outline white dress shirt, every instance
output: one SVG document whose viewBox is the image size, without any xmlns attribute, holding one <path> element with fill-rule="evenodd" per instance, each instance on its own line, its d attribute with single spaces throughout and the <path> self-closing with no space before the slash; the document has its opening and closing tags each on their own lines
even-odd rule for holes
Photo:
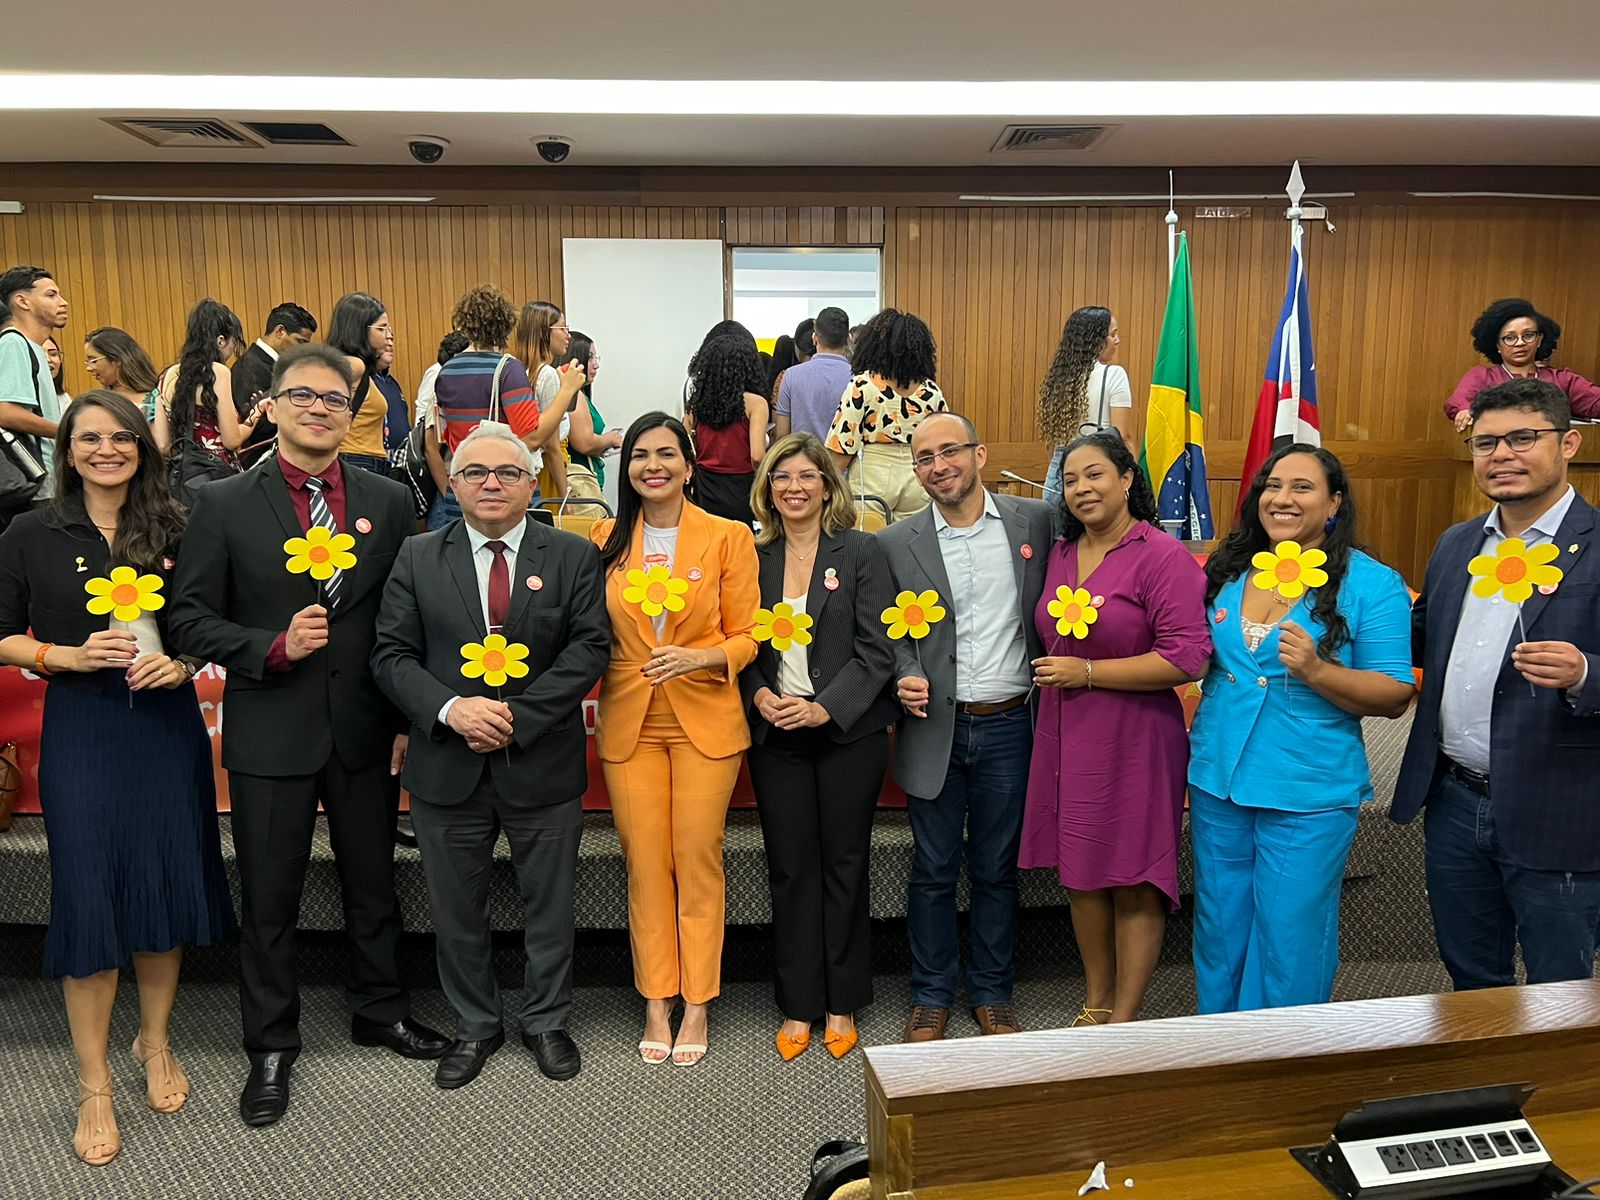
<svg viewBox="0 0 1600 1200">
<path fill-rule="evenodd" d="M 468 535 L 485 629 L 494 633 L 489 621 L 488 597 L 489 575 L 495 553 L 488 548 L 490 540 L 498 540 L 505 544 L 504 552 L 508 573 L 515 571 L 515 564 L 526 529 L 526 519 L 513 527 L 497 539 L 493 539 L 477 530 L 470 523 L 462 522 Z M 437 718 L 441 724 L 447 724 L 448 712 L 460 696 L 453 696 L 441 708 Z M 516 586 L 516 579 L 510 579 L 512 587 Z"/>
<path fill-rule="evenodd" d="M 959 703 L 990 703 L 1010 699 L 1029 691 L 1032 679 L 1024 629 L 1021 621 L 1011 545 L 993 496 L 985 490 L 984 514 L 970 528 L 951 527 L 935 504 L 932 512 L 940 550 L 951 588 L 950 615 L 955 620 L 957 665 L 955 697 Z"/>
</svg>

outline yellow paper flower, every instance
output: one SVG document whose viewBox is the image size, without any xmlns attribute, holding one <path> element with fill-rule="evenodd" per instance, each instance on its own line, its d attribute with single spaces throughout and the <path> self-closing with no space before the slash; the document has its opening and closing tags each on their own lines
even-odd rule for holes
<svg viewBox="0 0 1600 1200">
<path fill-rule="evenodd" d="M 464 660 L 460 674 L 469 679 L 483 678 L 490 687 L 501 687 L 510 678 L 522 678 L 529 674 L 529 666 L 524 662 L 529 652 L 528 646 L 520 643 L 508 643 L 502 634 L 489 634 L 482 643 L 467 643 L 462 646 L 460 652 Z"/>
<path fill-rule="evenodd" d="M 85 590 L 91 598 L 87 601 L 87 611 L 94 615 L 110 614 L 118 621 L 133 621 L 143 612 L 152 612 L 163 608 L 166 599 L 160 594 L 164 581 L 158 576 L 151 574 L 140 575 L 133 567 L 124 565 L 113 569 L 108 577 L 96 577 L 85 582 Z"/>
<path fill-rule="evenodd" d="M 760 607 L 755 614 L 752 635 L 757 641 L 771 641 L 773 647 L 780 652 L 788 651 L 792 645 L 806 646 L 811 644 L 813 638 L 809 632 L 814 620 L 809 614 L 796 614 L 792 606 L 785 602 L 779 602 L 771 611 Z"/>
<path fill-rule="evenodd" d="M 887 627 L 887 636 L 893 641 L 909 636 L 917 641 L 929 635 L 931 625 L 943 620 L 947 612 L 940 604 L 938 594 L 930 589 L 918 594 L 908 590 L 898 593 L 894 606 L 884 609 L 880 618 Z"/>
<path fill-rule="evenodd" d="M 1468 564 L 1469 573 L 1476 578 L 1471 589 L 1476 596 L 1489 597 L 1500 591 L 1509 602 L 1520 603 L 1530 598 L 1535 587 L 1552 588 L 1564 578 L 1564 571 L 1550 564 L 1561 554 L 1557 546 L 1547 543 L 1529 548 L 1521 538 L 1507 538 L 1499 543 L 1493 555 L 1477 555 Z"/>
<path fill-rule="evenodd" d="M 1297 541 L 1285 540 L 1278 544 L 1276 551 L 1268 550 L 1259 551 L 1252 557 L 1252 565 L 1260 572 L 1251 579 L 1255 587 L 1268 591 L 1276 590 L 1284 599 L 1292 600 L 1299 597 L 1309 588 L 1321 587 L 1327 583 L 1329 577 L 1321 568 L 1327 560 L 1326 554 L 1320 549 L 1303 550 Z"/>
<path fill-rule="evenodd" d="M 623 589 L 622 597 L 625 602 L 638 605 L 646 616 L 655 617 L 664 611 L 679 612 L 685 608 L 686 602 L 683 597 L 689 588 L 686 580 L 671 576 L 666 566 L 654 565 L 644 570 L 635 568 L 627 571 L 625 578 L 628 586 Z"/>
<path fill-rule="evenodd" d="M 356 557 L 350 552 L 355 546 L 355 537 L 344 533 L 334 533 L 322 526 L 313 526 L 304 537 L 292 537 L 286 540 L 282 548 L 288 556 L 287 569 L 292 574 L 308 573 L 317 581 L 325 581 L 331 578 L 336 570 L 350 570 L 356 566 Z"/>
<path fill-rule="evenodd" d="M 1056 629 L 1061 636 L 1072 636 L 1081 640 L 1087 637 L 1090 627 L 1098 618 L 1098 609 L 1093 606 L 1091 593 L 1086 589 L 1080 588 L 1074 590 L 1066 585 L 1059 585 L 1056 591 L 1056 598 L 1048 602 L 1047 611 L 1050 616 L 1057 618 Z"/>
</svg>

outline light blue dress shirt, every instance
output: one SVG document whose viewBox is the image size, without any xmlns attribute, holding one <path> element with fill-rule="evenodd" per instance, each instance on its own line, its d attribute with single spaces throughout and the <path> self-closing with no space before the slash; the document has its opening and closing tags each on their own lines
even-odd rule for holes
<svg viewBox="0 0 1600 1200">
<path fill-rule="evenodd" d="M 984 513 L 970 528 L 951 527 L 935 504 L 932 511 L 941 554 L 951 588 L 950 615 L 956 622 L 956 701 L 963 703 L 993 703 L 1028 693 L 1032 680 L 1009 540 L 993 496 L 986 491 Z"/>
</svg>

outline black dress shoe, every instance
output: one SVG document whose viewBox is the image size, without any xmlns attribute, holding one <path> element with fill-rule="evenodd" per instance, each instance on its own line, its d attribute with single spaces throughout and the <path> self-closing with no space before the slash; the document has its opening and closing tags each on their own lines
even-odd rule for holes
<svg viewBox="0 0 1600 1200">
<path fill-rule="evenodd" d="M 409 1017 L 387 1026 L 356 1015 L 352 1020 L 352 1039 L 355 1044 L 365 1046 L 383 1046 L 406 1058 L 422 1060 L 438 1059 L 451 1047 L 450 1039 Z"/>
<path fill-rule="evenodd" d="M 505 1037 L 503 1030 L 484 1040 L 454 1040 L 436 1065 L 435 1082 L 439 1088 L 447 1090 L 461 1087 L 473 1081 L 480 1073 L 489 1057 L 503 1046 Z"/>
<path fill-rule="evenodd" d="M 565 1030 L 558 1029 L 539 1033 L 522 1033 L 523 1044 L 534 1054 L 541 1073 L 552 1080 L 562 1081 L 576 1077 L 581 1071 L 581 1059 L 579 1050 L 575 1042 Z"/>
<path fill-rule="evenodd" d="M 394 838 L 396 844 L 403 847 L 414 849 L 418 848 L 418 841 L 409 817 L 401 815 L 397 823 Z"/>
<path fill-rule="evenodd" d="M 289 1084 L 291 1067 L 294 1057 L 292 1051 L 250 1055 L 251 1069 L 240 1099 L 240 1114 L 244 1123 L 250 1126 L 263 1126 L 272 1124 L 283 1116 L 289 1104 L 290 1095 Z"/>
</svg>

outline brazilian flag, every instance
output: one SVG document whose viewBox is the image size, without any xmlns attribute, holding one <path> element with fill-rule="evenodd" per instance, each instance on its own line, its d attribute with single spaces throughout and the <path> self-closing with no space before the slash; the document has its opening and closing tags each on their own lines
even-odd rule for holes
<svg viewBox="0 0 1600 1200">
<path fill-rule="evenodd" d="M 1197 540 L 1213 538 L 1214 532 L 1206 474 L 1195 305 L 1187 237 L 1181 234 L 1160 337 L 1147 408 L 1145 439 L 1139 462 L 1155 488 L 1159 518 L 1162 522 L 1183 521 L 1183 538 Z"/>
</svg>

